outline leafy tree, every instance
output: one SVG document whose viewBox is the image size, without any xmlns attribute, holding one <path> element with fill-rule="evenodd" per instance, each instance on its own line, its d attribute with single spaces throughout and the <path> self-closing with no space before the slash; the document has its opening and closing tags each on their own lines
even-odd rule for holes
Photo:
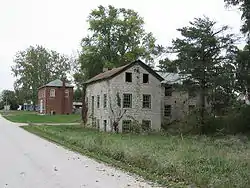
<svg viewBox="0 0 250 188">
<path fill-rule="evenodd" d="M 236 86 L 236 90 L 241 93 L 245 94 L 250 93 L 250 50 L 250 46 L 248 45 L 246 45 L 243 50 L 239 50 L 237 54 L 236 65 L 236 75 L 237 81 Z"/>
<path fill-rule="evenodd" d="M 250 31 L 250 1 L 246 0 L 224 0 L 224 1 L 226 4 L 226 6 L 238 6 L 239 8 L 242 12 L 241 21 L 242 19 L 243 23 L 241 29 L 241 30 L 243 34 L 247 34 L 249 37 Z"/>
<path fill-rule="evenodd" d="M 15 92 L 10 90 L 3 90 L 1 94 L 0 108 L 4 108 L 2 107 L 7 104 L 8 105 L 10 105 L 10 109 L 13 110 L 17 110 L 17 109 L 19 106 L 17 97 Z"/>
<path fill-rule="evenodd" d="M 221 75 L 225 75 L 228 76 L 228 79 L 234 76 L 233 71 L 234 67 L 232 57 L 235 51 L 235 38 L 233 34 L 228 33 L 228 27 L 224 26 L 216 29 L 216 22 L 212 21 L 206 17 L 201 18 L 195 18 L 194 21 L 190 22 L 190 25 L 177 30 L 181 33 L 182 37 L 174 40 L 173 41 L 172 51 L 177 53 L 177 58 L 176 63 L 181 73 L 186 74 L 195 86 L 199 87 L 200 98 L 201 131 L 204 131 L 205 110 L 205 101 L 208 96 L 217 88 L 221 88 L 225 90 Z"/>
<path fill-rule="evenodd" d="M 121 8 L 116 8 L 110 5 L 109 7 L 100 6 L 92 11 L 89 16 L 88 19 L 90 35 L 82 39 L 82 52 L 79 59 L 87 79 L 101 72 L 103 67 L 115 67 L 123 65 L 139 58 L 143 59 L 149 64 L 153 64 L 155 55 L 156 57 L 163 51 L 163 47 L 155 44 L 156 40 L 151 33 L 147 33 L 144 28 L 144 20 L 134 10 Z"/>
<path fill-rule="evenodd" d="M 55 79 L 60 79 L 67 76 L 65 75 L 70 71 L 70 67 L 71 63 L 70 64 L 69 58 L 56 52 L 57 51 L 48 50 L 41 46 L 30 46 L 29 48 L 23 51 L 19 51 L 15 56 L 14 60 L 15 64 L 12 68 L 12 71 L 16 79 L 14 86 L 16 91 L 19 91 L 19 94 L 22 94 L 22 98 L 25 100 L 32 100 L 35 105 L 37 98 L 37 92 L 38 88 Z"/>
<path fill-rule="evenodd" d="M 170 59 L 166 58 L 164 60 L 160 60 L 159 63 L 158 67 L 160 70 L 158 71 L 162 72 L 177 73 L 178 71 L 178 69 L 175 61 L 171 61 Z"/>
<path fill-rule="evenodd" d="M 73 96 L 74 100 L 74 101 L 78 102 L 82 101 L 82 90 L 78 88 L 75 90 L 74 91 L 74 98 Z"/>
</svg>

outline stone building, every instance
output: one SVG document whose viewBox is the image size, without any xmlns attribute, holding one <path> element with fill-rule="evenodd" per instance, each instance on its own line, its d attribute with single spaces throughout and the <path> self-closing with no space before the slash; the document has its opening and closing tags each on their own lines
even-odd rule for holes
<svg viewBox="0 0 250 188">
<path fill-rule="evenodd" d="M 113 131 L 114 127 L 114 122 L 118 123 L 119 132 L 128 132 L 133 122 L 141 125 L 143 129 L 160 130 L 163 123 L 182 118 L 199 103 L 196 102 L 199 101 L 197 96 L 190 96 L 187 91 L 174 89 L 173 84 L 179 82 L 178 74 L 173 74 L 169 79 L 168 75 L 156 72 L 142 61 L 138 60 L 128 64 L 111 70 L 107 70 L 99 74 L 85 82 L 87 86 L 86 91 L 86 103 L 88 108 L 87 117 L 87 124 L 91 126 L 95 126 L 99 129 L 106 131 Z"/>
<path fill-rule="evenodd" d="M 111 131 L 113 128 L 113 124 L 116 120 L 118 123 L 119 131 L 128 132 L 132 123 L 137 122 L 146 127 L 156 130 L 160 130 L 161 126 L 161 111 L 162 91 L 161 82 L 164 79 L 148 66 L 139 60 L 127 65 L 109 70 L 98 75 L 87 81 L 86 82 L 87 86 L 86 91 L 86 100 L 88 107 L 87 124 L 95 126 L 105 131 Z"/>
</svg>

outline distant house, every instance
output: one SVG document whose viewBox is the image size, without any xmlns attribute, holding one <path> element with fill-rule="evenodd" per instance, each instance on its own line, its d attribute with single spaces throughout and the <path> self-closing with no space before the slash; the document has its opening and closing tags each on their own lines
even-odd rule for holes
<svg viewBox="0 0 250 188">
<path fill-rule="evenodd" d="M 72 86 L 64 81 L 57 79 L 45 85 L 40 87 L 38 90 L 38 98 L 39 112 L 42 114 L 70 114 L 72 113 L 73 103 L 73 86 Z"/>
</svg>

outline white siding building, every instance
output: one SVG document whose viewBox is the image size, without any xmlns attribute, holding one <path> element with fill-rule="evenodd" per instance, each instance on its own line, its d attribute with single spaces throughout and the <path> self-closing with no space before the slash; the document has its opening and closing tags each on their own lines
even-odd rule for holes
<svg viewBox="0 0 250 188">
<path fill-rule="evenodd" d="M 85 82 L 87 84 L 86 93 L 86 101 L 88 106 L 87 123 L 89 125 L 95 126 L 101 130 L 108 131 L 112 131 L 114 121 L 119 122 L 118 127 L 120 132 L 128 131 L 129 128 L 132 123 L 136 122 L 154 130 L 160 130 L 162 119 L 162 102 L 164 94 L 163 95 L 161 83 L 164 79 L 148 66 L 139 60 L 127 65 L 109 70 L 100 74 Z"/>
</svg>

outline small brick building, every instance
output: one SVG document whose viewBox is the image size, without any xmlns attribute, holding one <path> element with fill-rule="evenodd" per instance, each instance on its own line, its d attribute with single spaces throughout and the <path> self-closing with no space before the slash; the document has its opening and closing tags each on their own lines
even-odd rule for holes
<svg viewBox="0 0 250 188">
<path fill-rule="evenodd" d="M 73 103 L 73 86 L 70 85 L 64 81 L 57 79 L 39 88 L 38 89 L 38 99 L 39 113 L 44 114 L 70 114 L 72 113 Z"/>
</svg>

